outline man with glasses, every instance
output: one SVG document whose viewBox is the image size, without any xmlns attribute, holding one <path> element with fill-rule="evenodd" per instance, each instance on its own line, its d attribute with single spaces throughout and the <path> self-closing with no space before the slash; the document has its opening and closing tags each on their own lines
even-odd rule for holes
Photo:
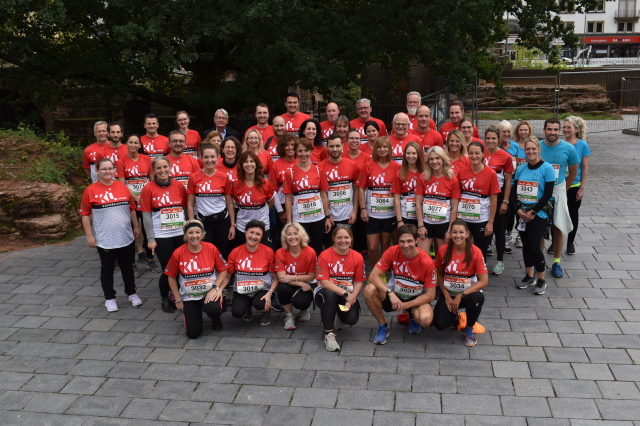
<svg viewBox="0 0 640 426">
<path fill-rule="evenodd" d="M 401 165 L 405 146 L 410 142 L 415 142 L 419 145 L 422 145 L 420 137 L 409 133 L 409 117 L 403 113 L 399 113 L 394 116 L 392 124 L 392 133 L 389 137 L 392 147 L 392 159 Z"/>
<path fill-rule="evenodd" d="M 185 189 L 186 189 L 190 175 L 200 170 L 201 168 L 195 158 L 184 154 L 184 149 L 186 145 L 186 137 L 180 130 L 174 130 L 169 135 L 169 142 L 170 152 L 167 157 L 171 164 L 170 176 L 184 185 Z"/>
<path fill-rule="evenodd" d="M 350 127 L 359 131 L 361 136 L 361 143 L 367 143 L 368 141 L 365 130 L 365 124 L 369 121 L 375 121 L 379 125 L 380 129 L 379 136 L 386 136 L 388 135 L 386 126 L 383 121 L 371 116 L 372 109 L 370 100 L 366 98 L 362 98 L 356 102 L 356 108 L 359 118 L 350 121 Z"/>
<path fill-rule="evenodd" d="M 335 124 L 337 119 L 340 114 L 340 110 L 337 104 L 333 102 L 327 104 L 325 112 L 328 119 L 320 123 L 321 131 L 321 136 L 322 142 L 326 144 L 328 140 L 329 136 L 333 134 L 335 130 Z"/>
<path fill-rule="evenodd" d="M 304 113 L 300 112 L 299 96 L 296 92 L 291 92 L 286 95 L 285 101 L 285 105 L 288 111 L 280 116 L 285 120 L 286 131 L 297 136 L 299 132 L 301 124 L 311 117 Z"/>
<path fill-rule="evenodd" d="M 407 110 L 410 123 L 409 131 L 413 132 L 417 126 L 417 109 L 422 105 L 421 100 L 421 96 L 419 92 L 415 91 L 412 91 L 407 94 Z M 437 127 L 435 123 L 431 118 L 430 120 L 429 126 L 434 129 Z"/>
<path fill-rule="evenodd" d="M 435 146 L 443 147 L 443 142 L 441 134 L 436 129 L 435 125 L 432 127 L 433 120 L 431 118 L 431 111 L 426 105 L 422 105 L 417 108 L 416 115 L 416 126 L 411 133 L 417 136 L 421 139 L 421 144 L 425 153 L 432 147 Z"/>
<path fill-rule="evenodd" d="M 456 130 L 461 130 L 460 124 L 464 116 L 464 107 L 462 101 L 456 100 L 451 102 L 449 106 L 449 117 L 450 121 L 446 123 L 441 126 L 440 131 L 442 137 L 445 142 L 448 135 L 451 131 Z M 473 138 L 479 138 L 479 133 L 477 127 L 474 126 Z"/>
<path fill-rule="evenodd" d="M 241 138 L 239 132 L 227 126 L 229 120 L 229 116 L 228 112 L 224 109 L 218 109 L 214 115 L 214 121 L 215 127 L 204 131 L 201 136 L 203 141 L 210 132 L 214 131 L 218 131 L 221 135 L 223 140 L 229 136 L 233 136 L 239 139 Z"/>
<path fill-rule="evenodd" d="M 98 160 L 104 157 L 104 149 L 108 142 L 108 136 L 107 123 L 104 121 L 99 121 L 94 124 L 94 135 L 97 141 L 85 148 L 83 156 L 83 167 L 88 178 L 91 178 L 93 184 L 98 181 L 98 175 L 96 171 L 96 164 Z"/>
</svg>

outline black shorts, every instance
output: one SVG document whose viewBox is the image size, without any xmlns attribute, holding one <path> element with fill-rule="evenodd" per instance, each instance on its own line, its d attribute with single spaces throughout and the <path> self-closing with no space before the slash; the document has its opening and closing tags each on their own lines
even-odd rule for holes
<svg viewBox="0 0 640 426">
<path fill-rule="evenodd" d="M 389 293 L 387 293 L 384 300 L 382 302 L 382 309 L 386 312 L 390 312 L 394 311 L 390 300 Z M 397 297 L 403 302 L 407 302 L 415 299 L 415 297 L 413 298 L 405 298 L 401 297 L 396 294 Z M 410 312 L 413 308 L 410 308 L 408 311 Z"/>
<path fill-rule="evenodd" d="M 365 223 L 365 230 L 367 235 L 375 235 L 381 233 L 379 232 L 392 233 L 396 229 L 397 225 L 397 221 L 395 217 L 384 219 L 378 219 L 369 217 L 369 221 Z"/>
<path fill-rule="evenodd" d="M 413 225 L 417 228 L 418 227 L 418 223 L 417 219 L 412 219 L 402 218 L 403 224 L 406 225 L 412 224 Z"/>
<path fill-rule="evenodd" d="M 445 239 L 445 235 L 449 228 L 449 223 L 436 224 L 432 224 L 425 222 L 424 223 L 427 233 L 427 238 Z"/>
</svg>

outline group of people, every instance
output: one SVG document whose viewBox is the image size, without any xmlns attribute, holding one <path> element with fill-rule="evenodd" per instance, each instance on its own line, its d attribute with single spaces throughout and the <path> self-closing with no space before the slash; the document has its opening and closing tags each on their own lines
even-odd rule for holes
<svg viewBox="0 0 640 426">
<path fill-rule="evenodd" d="M 238 132 L 226 126 L 229 114 L 221 108 L 214 115 L 216 127 L 200 134 L 189 128 L 189 115 L 183 110 L 176 114 L 177 129 L 164 136 L 158 134 L 159 119 L 151 113 L 144 118 L 145 135 L 130 135 L 123 139 L 120 125 L 97 122 L 94 128 L 97 142 L 86 148 L 84 166 L 93 183 L 84 191 L 80 212 L 89 247 L 97 247 L 101 260 L 101 281 L 108 311 L 117 311 L 112 274 L 119 265 L 128 298 L 135 307 L 143 303 L 134 289 L 140 266 L 162 273 L 159 280 L 161 307 L 166 312 L 182 311 L 187 336 L 197 338 L 203 331 L 203 311 L 212 321 L 213 330 L 222 330 L 221 316 L 230 305 L 231 316 L 252 322 L 254 309 L 261 313 L 260 325 L 270 324 L 272 309 L 284 310 L 284 329 L 296 329 L 293 307 L 299 311 L 298 321 L 309 321 L 311 307 L 320 309 L 327 351 L 340 350 L 335 331 L 357 323 L 360 312 L 359 293 L 380 325 L 373 342 L 383 345 L 390 331 L 383 312 L 408 313 L 409 333 L 434 325 L 439 331 L 457 325 L 459 310 L 465 308 L 464 340 L 469 347 L 477 344 L 474 329 L 484 302 L 483 288 L 489 284 L 486 263 L 494 236 L 497 258 L 492 274 L 504 272 L 504 253 L 510 253 L 514 225 L 517 233 L 516 247 L 521 245 L 526 271 L 519 288 L 535 285 L 534 294 L 545 294 L 544 233 L 553 234 L 553 277 L 562 277 L 559 257 L 567 234 L 567 254 L 573 254 L 580 202 L 588 172 L 588 149 L 584 120 L 568 116 L 563 125 L 564 140 L 560 139 L 560 121 L 548 118 L 544 125 L 545 140 L 539 141 L 526 120 L 516 125 L 514 141 L 509 121 L 487 127 L 481 140 L 472 121 L 465 117 L 462 103 L 454 100 L 449 108 L 450 120 L 437 131 L 428 107 L 420 104 L 420 94 L 411 91 L 407 98 L 407 112 L 394 115 L 389 132 L 384 122 L 371 117 L 371 103 L 367 98 L 357 101 L 358 118 L 349 121 L 334 102 L 327 105 L 327 120 L 321 123 L 299 111 L 299 95 L 290 92 L 285 99 L 286 113 L 269 122 L 269 107 L 261 103 L 256 108 L 257 124 L 246 131 L 241 141 Z M 365 275 L 364 256 L 368 258 L 371 274 Z"/>
</svg>

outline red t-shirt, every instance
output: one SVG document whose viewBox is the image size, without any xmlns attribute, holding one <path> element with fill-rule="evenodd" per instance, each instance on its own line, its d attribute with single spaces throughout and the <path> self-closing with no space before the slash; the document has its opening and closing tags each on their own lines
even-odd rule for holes
<svg viewBox="0 0 640 426">
<path fill-rule="evenodd" d="M 512 173 L 515 171 L 511 155 L 508 152 L 501 148 L 500 148 L 494 153 L 490 153 L 486 149 L 484 155 L 486 165 L 495 170 L 498 178 L 499 186 L 502 188 L 505 182 L 505 173 Z"/>
<path fill-rule="evenodd" d="M 400 297 L 407 299 L 412 299 L 426 292 L 426 288 L 431 288 L 437 286 L 435 263 L 428 254 L 418 248 L 418 255 L 411 259 L 407 259 L 398 244 L 387 249 L 376 265 L 383 273 L 391 268 L 393 275 L 387 286 L 391 289 Z"/>
<path fill-rule="evenodd" d="M 292 116 L 287 113 L 281 115 L 282 118 L 284 118 L 287 132 L 293 133 L 297 136 L 301 126 L 303 122 L 311 118 L 310 116 L 304 113 L 299 112 Z"/>
<path fill-rule="evenodd" d="M 388 134 L 386 126 L 382 120 L 372 117 L 371 117 L 366 121 L 362 121 L 359 117 L 355 119 L 350 121 L 350 127 L 355 129 L 359 131 L 361 136 L 361 143 L 367 143 L 368 139 L 367 140 L 365 129 L 364 127 L 367 121 L 374 121 L 379 125 L 380 129 L 379 136 L 387 136 Z"/>
<path fill-rule="evenodd" d="M 422 145 L 422 141 L 419 137 L 415 135 L 409 134 L 402 138 L 398 138 L 395 134 L 389 136 L 392 147 L 392 159 L 396 162 L 401 165 L 403 156 L 404 150 L 406 146 L 409 142 L 416 142 L 420 146 Z"/>
<path fill-rule="evenodd" d="M 271 125 L 268 125 L 264 128 L 259 128 L 256 124 L 248 129 L 247 130 L 244 134 L 244 138 L 250 130 L 257 130 L 260 134 L 262 138 L 263 145 L 266 144 L 268 138 L 270 137 L 274 137 L 275 134 Z M 276 140 L 272 140 L 271 144 L 275 144 Z"/>
<path fill-rule="evenodd" d="M 90 169 L 91 177 L 93 183 L 97 182 L 98 178 L 96 168 L 96 164 L 98 160 L 104 157 L 104 147 L 109 145 L 107 144 L 98 144 L 97 142 L 92 144 L 85 148 L 83 155 L 83 169 Z"/>
<path fill-rule="evenodd" d="M 273 162 L 271 154 L 267 151 L 263 150 L 258 153 L 258 157 L 262 165 L 263 174 L 267 177 L 269 172 L 271 169 Z"/>
<path fill-rule="evenodd" d="M 320 287 L 322 287 L 320 280 L 327 280 L 343 289 L 348 293 L 352 293 L 354 289 L 353 287 L 356 282 L 365 282 L 367 278 L 364 267 L 364 261 L 362 255 L 354 250 L 350 249 L 348 254 L 342 256 L 336 252 L 332 246 L 322 252 L 318 258 L 318 265 L 316 271 L 316 278 Z"/>
<path fill-rule="evenodd" d="M 193 253 L 188 249 L 188 244 L 184 244 L 176 249 L 173 253 L 164 271 L 165 275 L 178 279 L 179 291 L 183 301 L 201 300 L 211 288 L 217 277 L 217 273 L 223 272 L 228 269 L 228 265 L 218 250 L 213 244 L 203 241 L 201 250 L 197 253 Z"/>
<path fill-rule="evenodd" d="M 237 165 L 231 168 L 227 167 L 222 160 L 222 156 L 221 159 L 215 166 L 217 170 L 225 174 L 230 181 L 233 182 L 237 180 Z"/>
<path fill-rule="evenodd" d="M 140 140 L 143 146 L 145 153 L 151 157 L 152 159 L 158 156 L 165 155 L 169 154 L 170 150 L 169 145 L 169 141 L 167 137 L 158 134 L 155 138 L 151 138 L 146 135 L 140 137 Z"/>
<path fill-rule="evenodd" d="M 138 211 L 151 213 L 155 238 L 166 238 L 183 235 L 183 227 L 185 220 L 185 215 L 184 211 L 187 205 L 187 198 L 184 186 L 173 178 L 170 185 L 166 188 L 158 185 L 155 181 L 151 181 L 149 184 L 145 185 L 141 192 L 138 205 Z"/>
<path fill-rule="evenodd" d="M 127 155 L 126 155 L 119 160 L 116 167 L 116 173 L 115 175 L 117 178 L 124 177 L 127 186 L 134 194 L 139 195 L 142 189 L 149 181 L 149 177 L 151 173 L 151 159 L 146 155 L 140 153 L 136 162 Z"/>
<path fill-rule="evenodd" d="M 384 170 L 377 162 L 372 160 L 365 164 L 361 169 L 356 184 L 365 190 L 365 204 L 370 216 L 377 219 L 385 219 L 395 217 L 395 212 L 391 187 L 394 180 L 401 166 L 392 160 Z"/>
<path fill-rule="evenodd" d="M 485 166 L 480 172 L 475 173 L 470 167 L 462 170 L 457 176 L 460 182 L 461 190 L 461 195 L 458 210 L 458 218 L 462 219 L 468 222 L 477 223 L 485 222 L 489 220 L 490 206 L 490 195 L 499 193 L 501 192 L 495 170 Z"/>
<path fill-rule="evenodd" d="M 452 251 L 451 260 L 447 266 L 443 265 L 445 254 L 448 246 L 445 244 L 439 248 L 436 259 L 435 264 L 440 273 L 444 274 L 444 278 L 445 288 L 447 288 L 452 296 L 468 288 L 477 282 L 477 275 L 487 273 L 486 265 L 481 250 L 473 244 L 471 248 L 472 256 L 471 264 L 467 265 L 464 260 L 466 253 L 457 254 L 455 248 Z"/>
<path fill-rule="evenodd" d="M 225 195 L 228 194 L 227 189 L 228 176 L 217 170 L 213 176 L 207 176 L 203 170 L 198 170 L 189 177 L 188 184 L 186 190 L 187 194 L 193 194 L 195 198 L 194 210 L 202 215 L 207 216 L 222 212 L 226 207 Z"/>
<path fill-rule="evenodd" d="M 283 248 L 278 249 L 275 254 L 275 272 L 283 271 L 288 275 L 304 275 L 316 272 L 316 254 L 314 249 L 309 246 L 305 246 L 301 251 L 297 257 L 293 257 L 291 253 Z"/>
<path fill-rule="evenodd" d="M 200 133 L 190 128 L 185 136 L 186 140 L 186 144 L 183 152 L 188 155 L 197 159 L 199 155 L 199 153 L 201 138 Z"/>
<path fill-rule="evenodd" d="M 444 141 L 446 141 L 449 133 L 454 130 L 460 130 L 460 126 L 458 123 L 457 125 L 450 121 L 443 124 L 440 129 L 440 132 Z M 474 124 L 473 137 L 478 138 L 479 138 L 479 133 L 477 128 Z"/>
<path fill-rule="evenodd" d="M 412 134 L 418 136 L 421 140 L 421 144 L 426 155 L 427 150 L 434 146 L 444 147 L 442 137 L 440 133 L 435 130 L 435 126 L 428 131 L 423 133 L 418 131 L 417 128 L 412 131 Z"/>
<path fill-rule="evenodd" d="M 320 123 L 321 131 L 321 137 L 323 142 L 327 141 L 329 136 L 335 132 L 335 123 L 331 124 L 329 120 L 327 120 Z"/>
<path fill-rule="evenodd" d="M 228 268 L 227 270 L 229 274 L 236 273 L 236 279 L 234 285 L 234 291 L 243 294 L 251 296 L 262 290 L 268 290 L 271 288 L 273 277 L 271 272 L 275 272 L 274 257 L 274 253 L 272 249 L 262 244 L 258 244 L 258 249 L 254 252 L 249 252 L 246 247 L 246 244 L 242 244 L 231 251 L 228 257 Z"/>
<path fill-rule="evenodd" d="M 92 226 L 97 247 L 105 249 L 113 249 L 125 247 L 132 243 L 134 239 L 133 230 L 130 212 L 135 210 L 135 203 L 127 187 L 119 181 L 114 181 L 109 185 L 105 185 L 100 182 L 94 183 L 87 187 L 83 193 L 79 213 L 83 216 L 92 216 Z"/>
<path fill-rule="evenodd" d="M 319 192 L 328 190 L 327 182 L 321 178 L 322 174 L 318 166 L 312 164 L 308 171 L 302 170 L 297 163 L 291 167 L 290 171 L 286 172 L 283 184 L 283 194 L 292 194 L 292 220 L 301 223 L 310 223 L 319 221 L 324 219 L 324 206 Z"/>
<path fill-rule="evenodd" d="M 111 148 L 110 144 L 106 144 L 103 149 L 103 156 L 106 158 L 110 158 L 116 167 L 116 177 L 117 175 L 117 163 L 122 159 L 127 156 L 128 152 L 127 146 L 123 144 L 117 148 Z"/>
<path fill-rule="evenodd" d="M 245 232 L 246 224 L 253 219 L 259 220 L 265 223 L 267 231 L 269 228 L 269 207 L 268 203 L 273 197 L 274 191 L 269 181 L 265 179 L 260 190 L 255 184 L 250 187 L 246 185 L 244 181 L 238 180 L 234 182 L 227 181 L 226 192 L 230 194 L 236 203 L 239 209 L 236 217 L 236 226 L 239 231 Z"/>
<path fill-rule="evenodd" d="M 171 177 L 183 184 L 186 189 L 190 175 L 202 169 L 201 168 L 198 163 L 198 160 L 193 157 L 185 154 L 180 157 L 174 157 L 170 155 L 167 156 L 171 164 L 171 171 L 170 173 Z"/>
<path fill-rule="evenodd" d="M 392 184 L 391 191 L 394 194 L 399 194 L 401 197 L 401 217 L 415 220 L 417 216 L 416 205 L 416 198 L 415 194 L 417 183 L 420 173 L 416 171 L 407 170 L 407 179 L 402 180 L 399 171 L 395 177 Z"/>
<path fill-rule="evenodd" d="M 360 171 L 368 161 L 371 161 L 371 154 L 364 152 L 361 147 L 361 151 L 360 153 L 355 159 L 351 158 L 348 154 L 344 154 L 345 157 L 350 159 L 356 163 Z M 367 145 L 365 144 L 360 146 L 363 147 Z"/>
<path fill-rule="evenodd" d="M 424 174 L 417 179 L 416 194 L 423 196 L 423 221 L 432 224 L 449 223 L 451 215 L 451 199 L 459 199 L 461 194 L 459 181 L 455 175 L 449 180 L 444 176 L 439 178 L 432 175 L 427 183 L 424 179 Z"/>
<path fill-rule="evenodd" d="M 413 115 L 411 115 L 407 113 L 407 115 L 409 119 L 409 131 L 413 131 L 418 127 L 417 122 L 417 116 Z M 434 120 L 430 118 L 429 127 L 431 129 L 436 129 L 437 127 Z"/>
<path fill-rule="evenodd" d="M 450 169 L 455 172 L 457 176 L 458 175 L 465 169 L 469 168 L 471 164 L 469 159 L 467 155 L 462 155 L 461 157 L 454 161 L 450 163 Z"/>
<path fill-rule="evenodd" d="M 353 211 L 354 183 L 358 176 L 359 172 L 359 168 L 355 162 L 347 158 L 343 157 L 340 162 L 334 164 L 328 159 L 322 161 L 318 166 L 322 173 L 322 178 L 327 182 L 329 204 L 331 216 L 336 221 L 346 220 Z"/>
<path fill-rule="evenodd" d="M 310 162 L 313 164 L 318 164 L 322 161 L 326 159 L 327 159 L 328 155 L 326 148 L 323 146 L 314 146 L 312 152 L 310 156 Z"/>
<path fill-rule="evenodd" d="M 282 188 L 287 171 L 296 163 L 296 160 L 288 161 L 284 158 L 280 158 L 273 163 L 269 173 L 269 180 L 273 186 L 274 190 L 277 190 L 278 196 L 281 204 L 284 204 L 285 198 Z"/>
<path fill-rule="evenodd" d="M 269 145 L 268 148 L 265 148 L 268 151 L 272 158 L 272 162 L 273 162 L 277 161 L 280 157 L 280 156 L 277 150 L 277 140 L 274 136 Z M 267 141 L 264 141 L 266 147 Z"/>
</svg>

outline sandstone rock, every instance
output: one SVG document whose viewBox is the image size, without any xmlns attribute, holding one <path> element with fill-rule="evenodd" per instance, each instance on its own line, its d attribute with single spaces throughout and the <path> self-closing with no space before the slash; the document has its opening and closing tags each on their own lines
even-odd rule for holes
<svg viewBox="0 0 640 426">
<path fill-rule="evenodd" d="M 68 227 L 68 223 L 61 214 L 56 214 L 27 219 L 19 219 L 15 220 L 15 226 L 27 236 L 33 238 L 37 238 L 54 239 L 62 237 L 66 234 Z"/>
<path fill-rule="evenodd" d="M 19 181 L 2 181 L 2 188 L 0 191 L 0 207 L 4 214 L 15 219 L 23 217 L 36 216 L 44 214 L 57 213 L 62 213 L 66 214 L 76 209 L 74 201 L 76 197 L 73 190 L 67 186 L 50 183 L 42 183 Z"/>
</svg>

